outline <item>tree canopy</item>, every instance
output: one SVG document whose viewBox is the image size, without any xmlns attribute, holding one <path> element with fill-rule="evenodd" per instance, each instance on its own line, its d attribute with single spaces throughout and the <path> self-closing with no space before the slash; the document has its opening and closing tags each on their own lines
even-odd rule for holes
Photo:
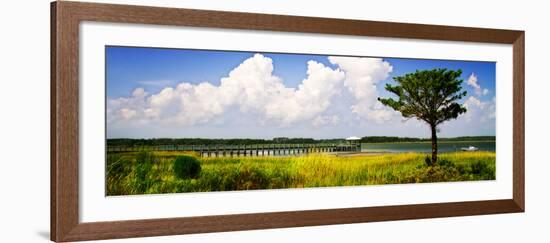
<svg viewBox="0 0 550 243">
<path fill-rule="evenodd" d="M 467 91 L 462 91 L 461 85 L 463 81 L 460 77 L 462 73 L 460 69 L 455 71 L 442 68 L 440 69 L 422 70 L 400 76 L 394 77 L 397 85 L 386 84 L 385 89 L 397 96 L 397 99 L 391 98 L 377 98 L 381 103 L 392 108 L 401 113 L 403 117 L 408 118 L 414 117 L 427 123 L 431 127 L 432 151 L 432 157 L 431 164 L 435 164 L 437 160 L 437 139 L 436 130 L 438 125 L 448 120 L 455 119 L 461 114 L 466 112 L 466 108 L 456 102 L 467 95 Z"/>
<path fill-rule="evenodd" d="M 379 101 L 383 104 L 390 107 L 399 112 L 406 118 L 415 117 L 429 124 L 437 126 L 445 121 L 456 118 L 461 114 L 466 112 L 466 108 L 456 102 L 467 95 L 467 91 L 462 91 L 462 85 L 463 80 L 459 78 L 462 73 L 460 69 L 456 71 L 444 69 L 435 69 L 431 70 L 426 70 L 418 71 L 393 78 L 399 85 L 386 84 L 385 89 L 396 95 L 399 99 L 387 98 L 379 98 Z"/>
</svg>

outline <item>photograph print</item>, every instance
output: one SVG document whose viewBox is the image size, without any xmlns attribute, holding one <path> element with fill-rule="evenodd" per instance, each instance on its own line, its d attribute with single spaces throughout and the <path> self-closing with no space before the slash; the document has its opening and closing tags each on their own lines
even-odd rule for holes
<svg viewBox="0 0 550 243">
<path fill-rule="evenodd" d="M 400 184 L 495 180 L 496 162 L 496 117 L 495 62 L 352 56 L 243 51 L 179 49 L 119 46 L 106 46 L 106 196 L 176 193 L 358 186 Z"/>
</svg>

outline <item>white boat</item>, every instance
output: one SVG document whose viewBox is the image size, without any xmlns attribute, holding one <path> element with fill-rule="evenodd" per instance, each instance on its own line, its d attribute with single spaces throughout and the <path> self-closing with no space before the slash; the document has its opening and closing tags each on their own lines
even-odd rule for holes
<svg viewBox="0 0 550 243">
<path fill-rule="evenodd" d="M 470 146 L 468 147 L 462 147 L 461 150 L 464 151 L 476 151 L 480 149 L 474 146 Z"/>
</svg>

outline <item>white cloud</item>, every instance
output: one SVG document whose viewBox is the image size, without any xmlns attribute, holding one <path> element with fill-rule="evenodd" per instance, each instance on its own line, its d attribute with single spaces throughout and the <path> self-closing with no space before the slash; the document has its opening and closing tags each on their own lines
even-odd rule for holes
<svg viewBox="0 0 550 243">
<path fill-rule="evenodd" d="M 470 96 L 464 101 L 463 106 L 467 109 L 466 113 L 462 114 L 456 119 L 451 120 L 442 124 L 441 127 L 442 136 L 470 136 L 479 135 L 494 135 L 496 123 L 495 124 L 496 105 L 496 101 L 494 97 L 488 100 L 482 100 L 473 96 Z"/>
<path fill-rule="evenodd" d="M 477 77 L 473 72 L 469 77 L 467 81 L 467 84 L 473 88 L 474 88 L 475 92 L 479 94 L 481 93 L 481 88 L 479 84 L 476 82 L 478 81 Z"/>
<path fill-rule="evenodd" d="M 494 98 L 489 101 L 482 101 L 472 96 L 469 96 L 464 103 L 467 110 L 467 112 L 463 115 L 466 122 L 470 122 L 474 121 L 479 122 L 483 122 L 491 120 L 495 118 L 496 107 L 496 103 Z"/>
<path fill-rule="evenodd" d="M 489 92 L 489 90 L 485 88 L 485 89 L 482 88 L 478 82 L 478 78 L 473 72 L 469 77 L 467 81 L 467 84 L 473 88 L 476 95 L 478 96 L 487 95 Z"/>
<path fill-rule="evenodd" d="M 334 115 L 332 116 L 318 116 L 315 118 L 314 118 L 312 123 L 314 127 L 319 127 L 327 125 L 336 125 L 339 123 L 340 119 L 338 116 Z"/>
<path fill-rule="evenodd" d="M 132 96 L 137 97 L 145 97 L 147 94 L 143 88 L 139 88 L 135 89 L 132 93 Z"/>
<path fill-rule="evenodd" d="M 408 136 L 425 136 L 427 132 L 425 124 L 414 119 L 404 120 L 400 114 L 377 101 L 379 85 L 388 78 L 393 69 L 390 64 L 379 58 L 331 57 L 328 59 L 336 68 L 314 61 L 307 62 L 307 75 L 296 88 L 286 86 L 282 79 L 273 74 L 274 68 L 272 59 L 256 53 L 232 70 L 215 85 L 211 82 L 204 82 L 196 84 L 185 82 L 173 83 L 154 93 L 149 93 L 143 88 L 134 89 L 129 96 L 107 100 L 107 120 L 110 136 L 202 136 L 205 130 L 216 136 L 234 137 L 255 135 L 264 132 L 270 136 L 316 136 L 321 127 L 328 136 L 341 136 L 342 131 L 356 133 L 360 136 L 364 132 L 381 135 L 396 134 L 404 134 Z M 443 136 L 494 133 L 495 119 L 495 99 L 489 100 L 485 98 L 491 91 L 480 86 L 476 75 L 472 73 L 466 84 L 480 90 L 480 94 L 473 94 L 465 99 L 464 106 L 469 110 L 454 120 L 442 124 Z M 202 129 L 189 129 L 190 126 L 207 125 Z M 219 123 L 230 129 L 218 130 Z M 143 83 L 144 87 L 156 85 Z M 399 121 L 403 122 L 396 126 Z"/>
<path fill-rule="evenodd" d="M 330 105 L 333 97 L 339 93 L 341 81 L 345 78 L 344 73 L 339 70 L 333 70 L 320 63 L 313 61 L 308 62 L 307 78 L 303 80 L 296 90 L 286 88 L 276 93 L 270 98 L 270 102 L 266 103 L 263 109 L 265 116 L 268 120 L 276 120 L 285 125 L 298 121 L 309 120 L 324 112 Z"/>
<path fill-rule="evenodd" d="M 119 110 L 119 113 L 121 118 L 126 120 L 134 118 L 137 114 L 138 113 L 134 110 L 127 108 L 123 108 Z"/>
<path fill-rule="evenodd" d="M 388 77 L 393 68 L 389 63 L 380 58 L 367 58 L 345 57 L 329 57 L 329 61 L 334 64 L 344 71 L 346 76 L 344 85 L 352 96 L 355 98 L 356 102 L 351 108 L 352 113 L 356 114 L 358 117 L 379 123 L 382 123 L 390 120 L 398 113 L 382 105 L 378 101 L 379 94 L 377 90 L 377 84 Z"/>
<path fill-rule="evenodd" d="M 256 54 L 231 71 L 227 77 L 222 78 L 219 86 L 215 86 L 207 82 L 193 84 L 182 82 L 174 88 L 168 87 L 155 94 L 149 95 L 141 88 L 134 90 L 132 96 L 109 100 L 107 114 L 109 123 L 133 121 L 131 122 L 144 122 L 153 121 L 184 126 L 206 123 L 225 112 L 229 107 L 237 107 L 243 113 L 257 114 L 263 122 L 275 123 L 282 126 L 307 120 L 319 125 L 319 120 L 313 120 L 322 115 L 330 105 L 333 97 L 339 93 L 341 83 L 345 76 L 342 71 L 329 68 L 320 63 L 313 61 L 307 63 L 307 77 L 302 82 L 297 89 L 286 87 L 281 79 L 273 74 L 273 65 L 271 59 L 260 54 Z"/>
<path fill-rule="evenodd" d="M 137 88 L 132 92 L 132 96 L 128 97 L 124 97 L 113 99 L 108 100 L 107 105 L 107 122 L 110 123 L 117 121 L 127 121 L 132 120 L 136 121 L 138 117 L 142 116 L 141 110 L 146 104 L 145 100 L 148 94 L 143 88 Z"/>
<path fill-rule="evenodd" d="M 144 80 L 142 81 L 138 81 L 136 82 L 142 85 L 149 86 L 151 86 L 164 87 L 172 85 L 176 83 L 175 81 L 171 80 Z"/>
</svg>

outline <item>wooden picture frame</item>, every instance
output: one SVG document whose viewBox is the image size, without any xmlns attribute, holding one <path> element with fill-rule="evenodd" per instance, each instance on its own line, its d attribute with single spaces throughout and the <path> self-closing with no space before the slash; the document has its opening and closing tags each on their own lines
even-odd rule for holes
<svg viewBox="0 0 550 243">
<path fill-rule="evenodd" d="M 524 212 L 525 201 L 524 188 L 524 68 L 525 40 L 523 31 L 383 22 L 275 15 L 151 7 L 60 1 L 51 3 L 51 240 L 57 242 L 199 233 L 339 224 L 412 219 L 504 213 Z M 227 215 L 122 221 L 79 223 L 79 167 L 79 24 L 83 21 L 89 21 L 237 29 L 311 33 L 452 41 L 513 44 L 513 199 L 495 200 L 352 208 Z"/>
</svg>

